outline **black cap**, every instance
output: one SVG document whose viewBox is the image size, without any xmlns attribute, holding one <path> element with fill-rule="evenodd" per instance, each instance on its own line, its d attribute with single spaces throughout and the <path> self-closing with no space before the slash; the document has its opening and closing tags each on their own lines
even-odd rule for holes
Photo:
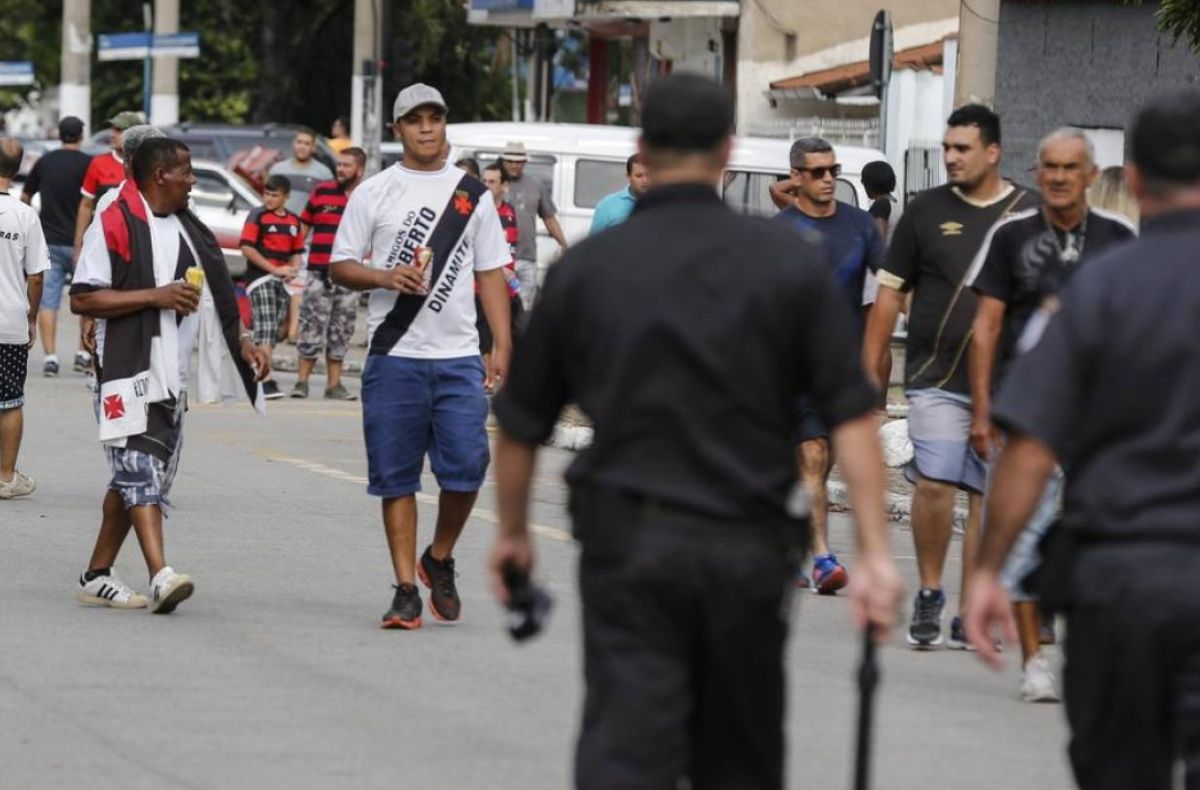
<svg viewBox="0 0 1200 790">
<path fill-rule="evenodd" d="M 879 195 L 889 194 L 896 189 L 896 173 L 887 161 L 877 160 L 864 165 L 861 175 L 861 181 L 865 189 L 870 193 Z"/>
<path fill-rule="evenodd" d="M 712 150 L 721 144 L 733 131 L 733 104 L 728 90 L 713 80 L 696 74 L 678 73 L 656 79 L 650 85 L 647 91 L 642 113 L 642 138 L 648 147 L 667 150 L 700 151 Z"/>
<path fill-rule="evenodd" d="M 1200 93 L 1193 90 L 1162 96 L 1152 100 L 1139 111 L 1133 123 L 1130 147 L 1132 160 L 1143 174 L 1158 181 L 1176 184 L 1200 184 Z"/>
<path fill-rule="evenodd" d="M 66 116 L 61 118 L 58 125 L 59 137 L 62 142 L 78 142 L 82 137 L 84 129 L 84 122 L 76 116 Z"/>
</svg>

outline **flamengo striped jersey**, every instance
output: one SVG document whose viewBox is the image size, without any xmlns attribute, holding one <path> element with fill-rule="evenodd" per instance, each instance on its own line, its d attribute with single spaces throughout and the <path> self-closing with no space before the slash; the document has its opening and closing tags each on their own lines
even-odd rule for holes
<svg viewBox="0 0 1200 790">
<path fill-rule="evenodd" d="M 244 226 L 238 246 L 251 246 L 269 260 L 287 264 L 293 255 L 302 252 L 304 243 L 300 231 L 300 220 L 296 215 L 284 209 L 281 215 L 262 207 L 258 207 L 251 212 Z M 271 273 L 262 270 L 247 261 L 247 282 L 253 282 Z"/>
<path fill-rule="evenodd" d="M 300 221 L 312 228 L 312 237 L 308 259 L 309 268 L 328 267 L 333 244 L 344 211 L 348 201 L 348 195 L 338 184 L 335 179 L 318 183 L 314 188 L 300 217 Z"/>
</svg>

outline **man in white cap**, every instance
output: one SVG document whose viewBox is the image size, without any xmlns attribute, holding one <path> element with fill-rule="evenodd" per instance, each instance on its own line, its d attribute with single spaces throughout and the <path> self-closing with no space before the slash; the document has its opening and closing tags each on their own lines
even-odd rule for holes
<svg viewBox="0 0 1200 790">
<path fill-rule="evenodd" d="M 565 251 L 567 242 L 556 215 L 557 211 L 549 187 L 535 178 L 524 178 L 524 172 L 529 158 L 522 142 L 508 142 L 502 152 L 500 158 L 508 188 L 508 200 L 513 205 L 517 219 L 518 239 L 516 246 L 516 270 L 520 283 L 520 293 L 524 309 L 531 311 L 538 289 L 536 218 L 541 217 L 549 233 L 561 247 L 560 252 Z"/>
<path fill-rule="evenodd" d="M 368 320 L 369 353 L 362 377 L 363 428 L 368 461 L 368 493 L 382 498 L 382 514 L 395 574 L 394 599 L 382 619 L 383 628 L 420 628 L 423 605 L 415 583 L 418 577 L 431 590 L 430 607 L 435 619 L 457 621 L 462 607 L 456 589 L 453 549 L 471 511 L 490 460 L 486 423 L 488 408 L 485 392 L 505 377 L 511 347 L 509 301 L 504 267 L 512 258 L 491 193 L 478 179 L 448 164 L 444 155 L 447 107 L 438 89 L 417 83 L 401 91 L 394 105 L 394 132 L 405 148 L 401 162 L 362 182 L 348 198 L 330 255 L 330 277 L 335 284 L 370 293 Z M 434 537 L 416 562 L 416 500 L 426 453 L 441 491 Z M 474 283 L 495 342 L 486 373 L 478 349 Z"/>
</svg>

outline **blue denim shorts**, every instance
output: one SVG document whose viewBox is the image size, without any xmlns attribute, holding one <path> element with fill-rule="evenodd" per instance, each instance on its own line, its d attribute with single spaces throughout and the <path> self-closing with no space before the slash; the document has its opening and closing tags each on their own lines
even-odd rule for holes
<svg viewBox="0 0 1200 790">
<path fill-rule="evenodd" d="M 476 492 L 483 484 L 490 457 L 486 424 L 488 406 L 483 387 L 484 371 L 480 356 L 433 360 L 374 355 L 369 356 L 362 375 L 363 430 L 368 460 L 368 494 L 385 498 L 408 496 L 421 490 L 421 477 L 426 453 L 439 486 L 447 491 Z"/>
<path fill-rule="evenodd" d="M 50 267 L 45 273 L 41 298 L 39 307 L 43 310 L 59 310 L 61 303 L 62 293 L 67 280 L 72 272 L 73 247 L 68 245 L 48 245 Z"/>
</svg>

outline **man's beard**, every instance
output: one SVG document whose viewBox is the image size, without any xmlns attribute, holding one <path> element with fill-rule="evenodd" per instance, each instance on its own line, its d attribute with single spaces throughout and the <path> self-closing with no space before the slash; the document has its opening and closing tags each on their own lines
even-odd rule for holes
<svg viewBox="0 0 1200 790">
<path fill-rule="evenodd" d="M 349 187 L 354 185 L 358 180 L 358 176 L 354 176 L 346 179 L 337 178 L 336 181 L 339 187 L 344 190 Z"/>
</svg>

